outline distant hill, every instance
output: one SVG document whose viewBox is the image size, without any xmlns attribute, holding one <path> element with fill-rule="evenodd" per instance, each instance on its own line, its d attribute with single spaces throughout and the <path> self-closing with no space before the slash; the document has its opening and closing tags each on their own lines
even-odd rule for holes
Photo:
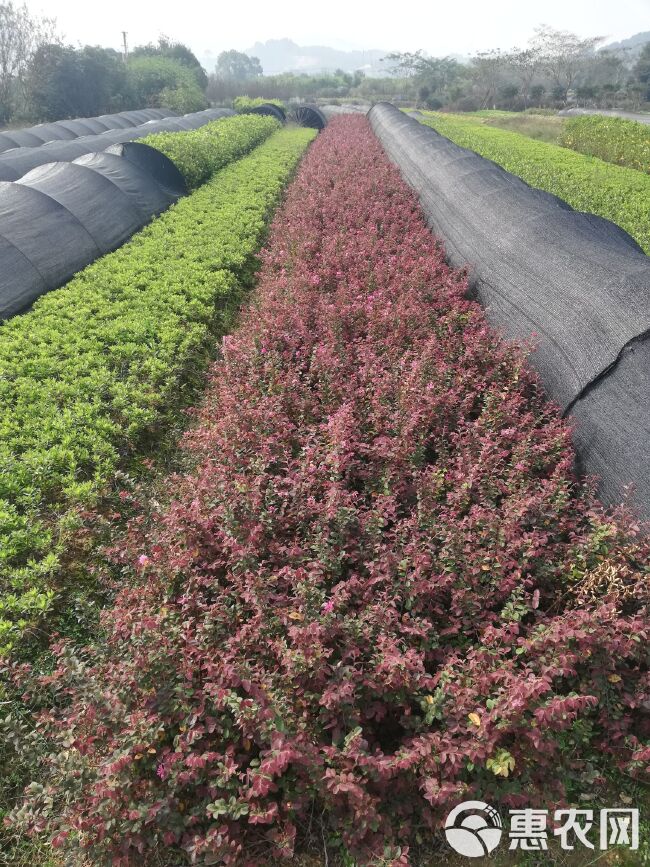
<svg viewBox="0 0 650 867">
<path fill-rule="evenodd" d="M 288 72 L 323 73 L 341 69 L 346 72 L 363 71 L 368 75 L 387 75 L 387 64 L 379 61 L 390 52 L 386 50 L 372 49 L 364 51 L 357 50 L 345 51 L 323 46 L 300 46 L 291 40 L 286 39 L 274 39 L 256 43 L 244 53 L 259 58 L 265 74 L 270 75 Z"/>
<path fill-rule="evenodd" d="M 600 50 L 610 51 L 619 55 L 629 64 L 634 63 L 640 54 L 644 45 L 650 42 L 650 31 L 646 31 L 634 35 L 624 40 L 603 45 Z"/>
</svg>

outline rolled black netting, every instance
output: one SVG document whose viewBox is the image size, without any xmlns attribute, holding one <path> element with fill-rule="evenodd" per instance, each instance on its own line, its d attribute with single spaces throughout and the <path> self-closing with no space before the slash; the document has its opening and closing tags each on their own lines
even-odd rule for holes
<svg viewBox="0 0 650 867">
<path fill-rule="evenodd" d="M 260 115 L 273 117 L 281 123 L 286 123 L 286 114 L 283 108 L 272 103 L 265 103 L 258 106 L 256 106 L 248 110 L 247 113 L 258 114 Z"/>
<path fill-rule="evenodd" d="M 297 107 L 294 112 L 294 117 L 297 123 L 302 126 L 321 130 L 327 125 L 327 118 L 321 109 L 316 106 L 310 105 L 306 105 Z"/>
<path fill-rule="evenodd" d="M 580 470 L 600 477 L 599 495 L 608 506 L 621 501 L 627 485 L 634 485 L 633 501 L 645 518 L 650 518 L 650 416 L 649 407 L 650 259 L 622 229 L 601 218 L 576 212 L 558 198 L 531 187 L 493 163 L 457 145 L 384 102 L 370 110 L 369 120 L 388 154 L 418 195 L 432 228 L 444 238 L 448 257 L 454 266 L 470 265 L 470 283 L 491 322 L 512 339 L 535 341 L 531 359 L 549 396 L 576 422 L 575 443 Z"/>
</svg>

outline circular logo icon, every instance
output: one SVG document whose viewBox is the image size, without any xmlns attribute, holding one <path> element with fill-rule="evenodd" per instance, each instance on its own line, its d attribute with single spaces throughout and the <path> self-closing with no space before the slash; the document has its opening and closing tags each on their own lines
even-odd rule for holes
<svg viewBox="0 0 650 867">
<path fill-rule="evenodd" d="M 445 833 L 448 843 L 458 853 L 470 858 L 485 856 L 494 850 L 499 843 L 502 835 L 502 822 L 498 812 L 493 807 L 481 801 L 466 801 L 454 808 L 448 816 L 445 825 Z"/>
</svg>

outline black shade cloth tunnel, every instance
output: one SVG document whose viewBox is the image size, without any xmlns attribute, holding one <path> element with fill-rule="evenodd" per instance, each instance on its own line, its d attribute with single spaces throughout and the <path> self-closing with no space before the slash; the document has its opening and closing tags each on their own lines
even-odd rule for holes
<svg viewBox="0 0 650 867">
<path fill-rule="evenodd" d="M 154 217 L 165 210 L 187 191 L 183 177 L 172 161 L 159 151 L 136 140 L 152 133 L 195 129 L 214 120 L 235 114 L 230 109 L 210 109 L 180 117 L 147 120 L 137 127 L 108 130 L 102 133 L 12 149 L 0 155 L 0 321 L 25 311 L 40 295 L 65 283 L 77 272 L 99 257 L 117 248 Z"/>
<path fill-rule="evenodd" d="M 197 129 L 208 122 L 236 114 L 231 109 L 213 108 L 179 117 L 166 109 L 146 109 L 98 117 L 60 121 L 0 134 L 0 182 L 0 321 L 25 311 L 41 294 L 61 285 L 89 263 L 116 248 L 150 220 L 187 192 L 182 176 L 167 157 L 137 140 L 155 133 Z M 328 121 L 317 106 L 299 106 L 291 117 L 302 125 L 322 129 Z M 287 116 L 283 109 L 271 103 L 254 108 L 252 113 L 272 116 L 284 124 Z"/>
<path fill-rule="evenodd" d="M 301 105 L 293 109 L 290 114 L 289 119 L 301 126 L 321 130 L 327 125 L 327 118 L 323 111 L 318 107 L 313 105 Z M 287 122 L 287 113 L 282 107 L 272 103 L 265 103 L 250 109 L 245 113 L 259 114 L 273 117 L 282 123 Z"/>
<path fill-rule="evenodd" d="M 134 127 L 112 129 L 71 139 L 54 139 L 38 146 L 27 146 L 10 149 L 0 154 L 0 181 L 13 181 L 17 180 L 36 167 L 49 162 L 71 161 L 85 154 L 104 150 L 114 144 L 137 140 L 155 133 L 191 130 L 196 129 L 210 121 L 234 115 L 233 110 L 221 108 L 213 108 L 183 116 L 149 120 Z"/>
<path fill-rule="evenodd" d="M 650 259 L 630 236 L 612 222 L 591 214 L 576 212 L 563 200 L 530 186 L 496 164 L 456 144 L 387 103 L 379 103 L 368 114 L 371 125 L 387 153 L 417 194 L 432 229 L 444 239 L 448 259 L 455 266 L 470 266 L 470 287 L 486 311 L 487 319 L 510 339 L 527 342 L 534 335 L 535 348 L 530 358 L 548 395 L 574 423 L 573 439 L 579 471 L 599 478 L 599 496 L 606 505 L 616 505 L 626 498 L 643 519 L 650 520 L 650 268 Z"/>
<path fill-rule="evenodd" d="M 96 117 L 70 119 L 44 123 L 31 127 L 0 132 L 0 153 L 18 147 L 36 147 L 53 140 L 69 140 L 82 136 L 99 134 L 108 130 L 132 128 L 152 120 L 156 120 L 177 116 L 176 112 L 169 109 L 157 108 L 150 108 L 103 115 Z"/>
</svg>

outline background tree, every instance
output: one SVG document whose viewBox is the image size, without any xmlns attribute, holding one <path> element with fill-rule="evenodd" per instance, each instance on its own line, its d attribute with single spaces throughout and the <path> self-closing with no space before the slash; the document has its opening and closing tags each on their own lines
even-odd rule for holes
<svg viewBox="0 0 650 867">
<path fill-rule="evenodd" d="M 221 52 L 218 56 L 215 70 L 218 77 L 238 81 L 247 81 L 263 74 L 263 70 L 258 57 L 250 57 L 244 53 L 233 50 Z"/>
<path fill-rule="evenodd" d="M 52 120 L 80 116 L 91 116 L 124 109 L 131 103 L 126 70 L 120 54 L 113 50 L 99 47 L 87 46 L 82 49 L 50 43 L 39 47 L 32 58 L 26 83 L 26 93 L 29 112 L 33 120 Z"/>
<path fill-rule="evenodd" d="M 633 76 L 641 87 L 643 100 L 650 102 L 650 42 L 648 42 L 642 50 L 638 60 L 634 67 Z"/>
<path fill-rule="evenodd" d="M 524 49 L 515 49 L 507 55 L 505 61 L 519 84 L 519 90 L 524 108 L 528 107 L 531 96 L 531 90 L 533 82 L 540 71 L 542 62 L 541 52 L 538 46 L 531 46 Z"/>
<path fill-rule="evenodd" d="M 159 55 L 149 56 L 142 55 L 128 58 L 128 74 L 129 88 L 134 104 L 138 107 L 167 107 L 182 113 L 196 111 L 206 107 L 207 103 L 203 92 L 198 84 L 194 71 L 173 58 Z"/>
<path fill-rule="evenodd" d="M 566 104 L 569 91 L 573 88 L 580 73 L 584 68 L 588 60 L 593 56 L 596 46 L 603 41 L 603 37 L 593 37 L 585 39 L 581 39 L 575 34 L 565 31 L 560 31 L 547 27 L 536 28 L 536 35 L 533 41 L 533 46 L 540 52 L 543 67 L 550 77 L 553 83 L 553 92 L 558 101 Z"/>
<path fill-rule="evenodd" d="M 208 77 L 206 72 L 195 55 L 190 48 L 182 43 L 174 41 L 162 34 L 159 39 L 157 44 L 153 43 L 135 47 L 130 53 L 130 58 L 142 56 L 151 57 L 166 57 L 176 61 L 194 72 L 200 90 L 205 91 L 208 83 Z"/>
<path fill-rule="evenodd" d="M 575 89 L 576 98 L 584 103 L 605 105 L 616 104 L 620 92 L 620 98 L 624 99 L 628 81 L 630 75 L 621 57 L 606 50 L 601 50 L 586 58 L 576 80 Z"/>
<path fill-rule="evenodd" d="M 479 96 L 481 109 L 495 106 L 498 88 L 502 83 L 507 60 L 507 56 L 498 49 L 478 53 L 471 61 L 471 75 L 474 87 Z"/>
<path fill-rule="evenodd" d="M 463 67 L 454 59 L 450 57 L 436 58 L 427 56 L 420 50 L 413 53 L 393 52 L 381 60 L 391 64 L 390 71 L 391 75 L 412 79 L 420 101 L 427 105 L 439 107 L 449 100 L 451 88 L 464 74 Z"/>
<path fill-rule="evenodd" d="M 6 122 L 18 111 L 23 108 L 25 81 L 32 58 L 40 45 L 56 41 L 54 19 L 40 18 L 30 15 L 26 5 L 18 6 L 12 2 L 0 3 L 0 122 Z"/>
<path fill-rule="evenodd" d="M 531 86 L 530 91 L 530 99 L 533 106 L 542 106 L 546 90 L 544 84 L 538 83 Z"/>
</svg>

